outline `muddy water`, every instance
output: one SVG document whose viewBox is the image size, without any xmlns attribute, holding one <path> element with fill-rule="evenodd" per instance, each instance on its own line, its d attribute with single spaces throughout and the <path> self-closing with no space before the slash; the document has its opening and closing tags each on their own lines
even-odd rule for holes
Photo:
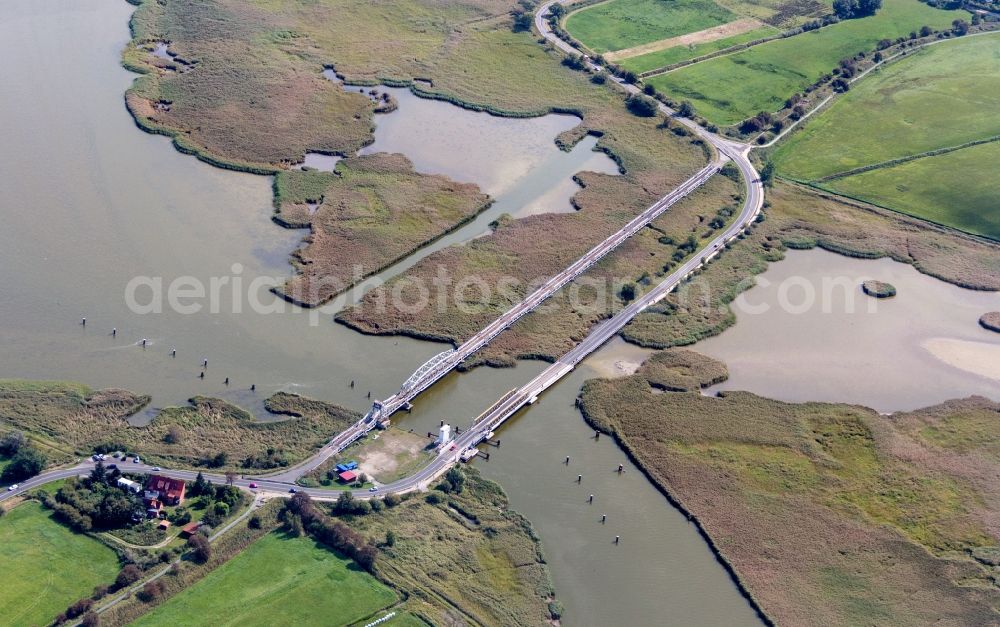
<svg viewBox="0 0 1000 627">
<path fill-rule="evenodd" d="M 215 169 L 176 151 L 167 139 L 139 131 L 124 108 L 122 94 L 134 77 L 118 66 L 132 6 L 120 0 L 13 0 L 5 4 L 0 36 L 5 81 L 0 93 L 3 147 L 0 156 L 0 268 L 0 377 L 78 380 L 94 386 L 116 386 L 153 394 L 154 406 L 178 403 L 195 394 L 219 396 L 253 408 L 260 398 L 282 388 L 364 410 L 368 393 L 384 398 L 441 345 L 398 338 L 367 338 L 312 312 L 298 311 L 269 294 L 266 283 L 250 291 L 253 279 L 289 276 L 288 256 L 302 235 L 272 224 L 270 179 Z M 503 452 L 481 466 L 508 489 L 515 506 L 532 518 L 549 554 L 554 580 L 568 608 L 566 624 L 597 625 L 617 620 L 632 624 L 708 624 L 753 622 L 746 605 L 693 531 L 631 466 L 623 477 L 612 472 L 624 457 L 608 438 L 595 442 L 571 404 L 583 379 L 591 374 L 585 365 L 502 432 Z M 567 156 L 551 146 L 553 136 L 573 120 L 543 118 L 546 129 L 498 130 L 490 126 L 505 120 L 481 115 L 478 124 L 452 129 L 469 162 L 480 168 L 463 171 L 425 162 L 416 144 L 407 147 L 418 168 L 477 182 L 500 199 L 527 186 L 510 183 L 557 164 L 567 174 L 590 167 L 564 160 L 595 156 L 585 144 Z M 451 376 L 419 399 L 413 415 L 400 421 L 422 429 L 444 419 L 460 425 L 543 367 L 529 362 L 514 369 Z M 163 313 L 138 314 L 124 303 L 125 286 L 136 276 L 161 277 L 164 289 L 179 277 L 190 276 L 207 284 L 212 277 L 228 277 L 212 313 L 211 299 L 181 298 L 182 305 L 202 304 L 201 310 L 183 314 L 165 304 Z M 474 137 L 510 138 L 520 133 L 532 135 L 519 148 L 534 155 L 476 152 Z M 248 292 L 274 314 L 252 314 Z M 609 515 L 605 527 L 594 521 L 598 507 Z M 583 492 L 596 494 L 595 506 L 583 505 Z M 556 463 L 567 454 L 575 460 L 569 470 Z M 204 358 L 210 360 L 205 380 L 197 378 Z M 569 481 L 580 471 L 587 476 L 581 487 Z M 536 199 L 554 193 L 538 183 Z M 242 281 L 239 298 L 232 298 L 232 283 Z M 433 102 L 457 119 L 454 106 Z M 148 285 L 136 300 L 149 305 Z M 610 545 L 613 535 L 622 535 L 622 545 Z"/>
<path fill-rule="evenodd" d="M 695 349 L 727 362 L 731 379 L 711 390 L 748 390 L 769 397 L 792 401 L 821 400 L 863 404 L 885 412 L 918 408 L 953 398 L 977 394 L 1000 400 L 1000 336 L 978 326 L 981 314 L 1000 308 L 1000 294 L 962 289 L 917 272 L 911 266 L 886 259 L 872 261 L 853 259 L 823 251 L 793 251 L 758 277 L 758 284 L 736 301 L 738 323 L 719 336 L 699 343 Z M 860 284 L 865 278 L 886 281 L 897 287 L 897 297 L 876 300 L 861 293 Z"/>
</svg>

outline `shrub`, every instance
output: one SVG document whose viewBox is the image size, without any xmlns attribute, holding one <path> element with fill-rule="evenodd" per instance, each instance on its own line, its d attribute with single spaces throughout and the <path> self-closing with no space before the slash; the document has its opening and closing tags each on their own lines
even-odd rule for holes
<svg viewBox="0 0 1000 627">
<path fill-rule="evenodd" d="M 40 473 L 45 467 L 46 459 L 44 455 L 35 449 L 29 446 L 21 446 L 17 452 L 12 456 L 7 466 L 3 471 L 2 476 L 3 482 L 12 483 L 27 479 Z"/>
<path fill-rule="evenodd" d="M 635 115 L 641 117 L 651 117 L 655 115 L 658 109 L 657 102 L 647 96 L 641 95 L 630 95 L 626 101 L 626 105 L 629 111 Z"/>
<path fill-rule="evenodd" d="M 123 567 L 116 578 L 114 585 L 116 589 L 124 588 L 138 581 L 142 576 L 142 572 L 138 567 L 133 564 L 128 564 Z"/>
<path fill-rule="evenodd" d="M 191 549 L 194 560 L 200 563 L 207 562 L 211 556 L 211 547 L 207 539 L 203 536 L 199 534 L 194 534 L 188 540 L 188 545 Z"/>
<path fill-rule="evenodd" d="M 149 603 L 158 599 L 163 596 L 165 590 L 165 586 L 163 582 L 159 580 L 155 580 L 146 583 L 141 590 L 137 593 L 137 597 L 144 602 Z"/>
</svg>

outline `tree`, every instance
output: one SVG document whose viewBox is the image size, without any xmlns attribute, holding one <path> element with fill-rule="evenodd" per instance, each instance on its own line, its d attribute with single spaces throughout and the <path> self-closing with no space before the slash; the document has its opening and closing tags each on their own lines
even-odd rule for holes
<svg viewBox="0 0 1000 627">
<path fill-rule="evenodd" d="M 445 474 L 445 479 L 450 487 L 450 491 L 457 494 L 462 492 L 465 481 L 465 475 L 459 467 L 454 466 Z"/>
<path fill-rule="evenodd" d="M 773 183 L 774 167 L 773 162 L 768 161 L 763 167 L 760 172 L 760 177 L 763 184 L 768 187 L 771 187 Z"/>
<path fill-rule="evenodd" d="M 29 446 L 23 446 L 10 460 L 10 462 L 4 470 L 2 474 L 2 481 L 9 483 L 16 482 L 24 480 L 40 473 L 44 468 L 46 461 L 45 456 L 35 449 Z"/>
<path fill-rule="evenodd" d="M 935 31 L 929 26 L 925 25 L 920 28 L 919 33 L 921 37 L 926 37 L 931 35 Z"/>
<path fill-rule="evenodd" d="M 213 510 L 216 515 L 222 518 L 228 517 L 230 510 L 229 506 L 226 502 L 219 501 L 214 504 Z"/>
<path fill-rule="evenodd" d="M 141 571 L 135 564 L 128 564 L 122 568 L 115 580 L 115 588 L 118 589 L 124 588 L 138 581 L 143 576 Z"/>
<path fill-rule="evenodd" d="M 961 19 L 957 19 L 952 22 L 953 32 L 958 36 L 963 36 L 967 34 L 969 30 L 969 23 Z"/>
<path fill-rule="evenodd" d="M 90 479 L 91 485 L 103 484 L 107 484 L 107 471 L 103 461 L 98 461 L 95 465 L 90 475 Z"/>
<path fill-rule="evenodd" d="M 512 27 L 513 32 L 523 32 L 530 31 L 532 25 L 533 19 L 530 13 L 519 8 L 514 10 L 512 13 L 513 20 Z"/>
<path fill-rule="evenodd" d="M 622 301 L 626 302 L 630 302 L 634 300 L 636 296 L 636 287 L 634 283 L 626 283 L 621 287 L 620 294 Z"/>
<path fill-rule="evenodd" d="M 626 106 L 630 112 L 639 117 L 652 117 L 657 113 L 658 106 L 655 100 L 643 95 L 630 95 L 626 101 Z"/>
<path fill-rule="evenodd" d="M 13 430 L 5 434 L 0 440 L 0 455 L 10 457 L 16 454 L 21 448 L 27 444 L 27 440 L 22 431 Z"/>
<path fill-rule="evenodd" d="M 192 556 L 198 563 L 205 563 L 211 558 L 211 547 L 207 539 L 203 536 L 199 534 L 194 534 L 188 538 L 188 545 L 192 551 Z"/>
<path fill-rule="evenodd" d="M 248 528 L 253 529 L 260 529 L 262 525 L 260 517 L 255 515 L 249 519 L 248 524 Z"/>
<path fill-rule="evenodd" d="M 395 546 L 396 542 L 396 536 L 393 530 L 390 529 L 386 532 L 385 545 L 390 547 Z"/>
<path fill-rule="evenodd" d="M 225 472 L 225 480 L 227 486 L 233 486 L 236 478 L 236 474 L 231 471 Z"/>
<path fill-rule="evenodd" d="M 205 493 L 208 483 L 201 472 L 199 471 L 194 482 L 191 487 L 190 494 L 192 496 L 199 496 Z"/>
<path fill-rule="evenodd" d="M 680 105 L 677 111 L 678 115 L 682 117 L 689 118 L 693 116 L 695 112 L 693 107 L 690 102 L 685 100 Z"/>
</svg>

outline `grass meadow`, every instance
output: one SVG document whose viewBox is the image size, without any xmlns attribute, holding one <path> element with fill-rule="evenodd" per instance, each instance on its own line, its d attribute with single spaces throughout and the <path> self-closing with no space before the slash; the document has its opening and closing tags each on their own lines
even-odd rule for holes
<svg viewBox="0 0 1000 627">
<path fill-rule="evenodd" d="M 117 557 L 113 551 L 89 536 L 76 533 L 51 519 L 51 514 L 37 502 L 31 501 L 19 505 L 0 518 L 0 543 L 3 567 L 0 571 L 0 616 L 4 625 L 35 625 L 48 624 L 58 614 L 81 597 L 89 597 L 95 586 L 111 584 L 119 569 Z"/>
<path fill-rule="evenodd" d="M 1000 241 L 1000 190 L 997 186 L 997 164 L 1000 160 L 1000 141 L 969 147 L 939 155 L 931 156 L 834 180 L 822 185 L 828 189 L 927 220 Z"/>
<path fill-rule="evenodd" d="M 705 55 L 734 46 L 778 34 L 779 30 L 769 26 L 762 27 L 737 35 L 699 44 L 676 46 L 638 56 L 621 59 L 617 63 L 629 70 L 639 73 L 645 72 Z"/>
<path fill-rule="evenodd" d="M 815 180 L 840 172 L 985 138 L 1000 135 L 1000 33 L 952 40 L 928 47 L 867 77 L 825 111 L 811 119 L 802 130 L 794 134 L 776 150 L 773 159 L 780 174 L 799 180 Z"/>
<path fill-rule="evenodd" d="M 392 590 L 353 564 L 308 537 L 292 538 L 280 532 L 272 532 L 186 590 L 177 595 L 136 621 L 133 625 L 278 625 L 282 624 L 309 625 L 350 624 L 396 602 L 397 596 Z"/>
<path fill-rule="evenodd" d="M 711 0 L 674 0 L 670 2 L 659 0 L 611 0 L 575 12 L 566 18 L 565 26 L 572 36 L 597 53 L 619 50 L 710 28 L 738 19 L 736 15 Z"/>
<path fill-rule="evenodd" d="M 948 27 L 954 19 L 969 16 L 965 12 L 939 10 L 915 0 L 885 0 L 882 8 L 875 16 L 845 21 L 817 30 L 759 45 L 734 54 L 716 58 L 649 79 L 648 83 L 674 98 L 690 100 L 700 114 L 714 123 L 725 125 L 735 124 L 761 111 L 774 111 L 780 109 L 787 98 L 811 84 L 835 68 L 840 60 L 864 50 L 871 50 L 880 39 L 905 36 L 925 25 L 938 29 Z"/>
</svg>

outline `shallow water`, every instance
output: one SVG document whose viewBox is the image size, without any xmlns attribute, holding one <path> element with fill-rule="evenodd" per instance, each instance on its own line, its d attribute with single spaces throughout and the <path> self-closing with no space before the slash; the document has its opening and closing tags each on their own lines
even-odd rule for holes
<svg viewBox="0 0 1000 627">
<path fill-rule="evenodd" d="M 771 265 L 758 279 L 758 285 L 736 300 L 737 324 L 719 336 L 698 343 L 694 349 L 728 363 L 730 380 L 709 390 L 745 390 L 787 401 L 821 400 L 863 404 L 884 412 L 919 408 L 953 398 L 979 394 L 1000 401 L 1000 380 L 991 376 L 1000 360 L 1000 335 L 983 329 L 977 322 L 982 313 L 1000 308 L 1000 294 L 963 289 L 917 272 L 912 266 L 889 260 L 859 260 L 820 250 L 788 252 L 786 260 Z M 887 282 L 897 287 L 897 297 L 877 300 L 861 293 L 860 282 L 871 278 Z M 758 315 L 750 312 L 765 307 L 767 311 Z"/>
<path fill-rule="evenodd" d="M 235 312 L 230 289 L 238 277 L 245 289 L 256 278 L 289 277 L 288 257 L 303 233 L 279 228 L 272 221 L 270 178 L 215 169 L 175 150 L 166 138 L 140 132 L 124 108 L 122 94 L 135 77 L 118 66 L 132 6 L 120 0 L 13 0 L 6 4 L 0 34 L 6 73 L 0 101 L 4 150 L 0 152 L 0 208 L 5 224 L 0 231 L 0 377 L 77 380 L 96 387 L 115 386 L 152 394 L 154 407 L 179 403 L 196 394 L 226 397 L 253 410 L 269 394 L 281 388 L 362 410 L 368 407 L 367 391 L 384 398 L 441 345 L 405 339 L 365 337 L 314 311 L 300 311 L 272 296 L 265 285 L 252 294 L 275 314 L 251 314 L 247 297 L 238 297 L 244 312 Z M 754 622 L 745 603 L 692 529 L 631 466 L 623 478 L 611 472 L 624 457 L 607 437 L 596 443 L 572 404 L 582 379 L 593 375 L 585 364 L 502 431 L 503 451 L 481 467 L 509 491 L 514 505 L 533 520 L 548 554 L 559 595 L 567 605 L 567 625 L 606 624 L 614 619 L 632 624 Z M 475 125 L 450 127 L 454 161 L 425 162 L 419 142 L 383 144 L 407 151 L 421 171 L 437 171 L 479 184 L 515 209 L 554 192 L 540 182 L 526 184 L 537 171 L 553 172 L 547 182 L 557 186 L 579 168 L 600 169 L 586 143 L 567 155 L 553 146 L 555 134 L 575 122 L 561 115 L 519 127 L 488 115 Z M 527 362 L 514 369 L 453 374 L 418 399 L 413 415 L 397 417 L 402 426 L 436 425 L 441 418 L 460 425 L 543 367 Z M 211 313 L 204 299 L 182 298 L 183 304 L 204 304 L 199 312 L 134 313 L 123 300 L 128 281 L 142 275 L 163 278 L 164 288 L 179 277 L 229 277 L 220 294 L 220 313 Z M 569 490 L 568 471 L 553 462 L 568 454 L 590 469 L 584 489 L 595 493 L 610 519 L 602 528 L 582 505 L 580 489 Z M 400 99 L 400 113 L 378 117 L 379 127 L 419 104 L 447 111 L 447 119 L 462 120 L 467 112 L 445 103 Z M 471 129 L 520 147 L 513 152 L 461 137 Z M 203 358 L 210 360 L 205 381 L 197 378 Z M 622 535 L 623 544 L 611 548 L 612 535 Z"/>
</svg>

